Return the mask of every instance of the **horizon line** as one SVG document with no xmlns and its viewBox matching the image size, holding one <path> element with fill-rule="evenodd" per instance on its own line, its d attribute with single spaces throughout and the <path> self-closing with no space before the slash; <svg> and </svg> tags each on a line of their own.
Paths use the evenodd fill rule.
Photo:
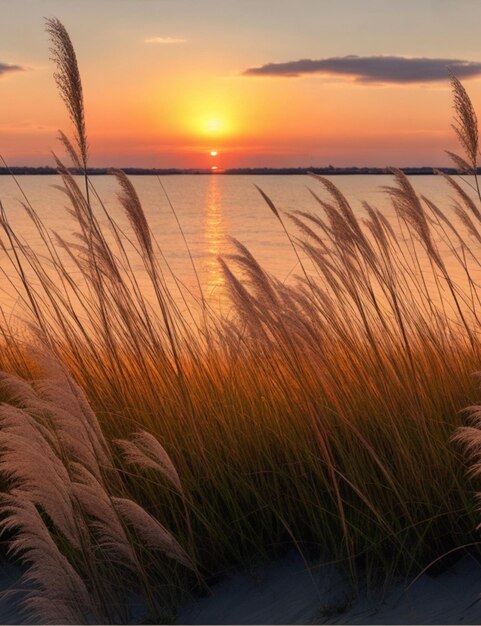
<svg viewBox="0 0 481 626">
<path fill-rule="evenodd" d="M 123 167 L 100 166 L 87 168 L 87 173 L 93 175 L 109 175 L 113 169 L 120 170 L 132 175 L 149 175 L 163 174 L 167 175 L 200 174 L 218 175 L 268 173 L 277 174 L 307 174 L 311 172 L 315 173 L 336 174 L 348 173 L 357 174 L 391 174 L 392 169 L 400 170 L 406 173 L 435 174 L 435 172 L 472 174 L 474 172 L 463 172 L 458 168 L 451 166 L 435 166 L 431 165 L 394 167 L 390 166 L 359 166 L 355 165 L 347 166 L 291 166 L 275 167 L 267 166 L 245 167 L 237 167 L 213 170 L 209 168 L 195 167 L 188 168 L 127 166 Z M 59 172 L 55 166 L 47 165 L 13 165 L 0 167 L 0 175 L 7 175 L 11 174 L 20 175 L 55 175 Z M 74 174 L 83 174 L 83 170 L 71 166 L 68 171 Z M 476 172 L 481 174 L 481 167 Z"/>
</svg>

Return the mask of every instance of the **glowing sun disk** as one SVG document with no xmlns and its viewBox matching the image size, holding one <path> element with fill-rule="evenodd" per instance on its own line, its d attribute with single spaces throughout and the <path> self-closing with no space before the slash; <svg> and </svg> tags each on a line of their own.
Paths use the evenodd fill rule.
<svg viewBox="0 0 481 626">
<path fill-rule="evenodd" d="M 206 130 L 209 132 L 213 133 L 217 133 L 221 131 L 223 127 L 222 121 L 217 118 L 211 118 L 206 121 Z"/>
</svg>

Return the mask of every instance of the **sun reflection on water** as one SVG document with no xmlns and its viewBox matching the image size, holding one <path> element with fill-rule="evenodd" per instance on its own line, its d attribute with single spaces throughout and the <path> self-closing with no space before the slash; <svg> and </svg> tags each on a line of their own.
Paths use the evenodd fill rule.
<svg viewBox="0 0 481 626">
<path fill-rule="evenodd" d="M 219 180 L 217 176 L 210 176 L 206 196 L 203 223 L 203 231 L 206 255 L 203 283 L 206 291 L 206 295 L 208 299 L 214 296 L 217 298 L 221 297 L 224 284 L 224 277 L 217 259 L 219 255 L 225 254 L 226 234 L 225 221 L 222 209 L 222 197 Z"/>
</svg>

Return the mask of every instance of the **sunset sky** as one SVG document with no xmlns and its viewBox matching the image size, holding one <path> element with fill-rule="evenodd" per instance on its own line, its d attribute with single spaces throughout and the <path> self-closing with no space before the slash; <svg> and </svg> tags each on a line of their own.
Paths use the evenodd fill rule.
<svg viewBox="0 0 481 626">
<path fill-rule="evenodd" d="M 0 152 L 11 165 L 52 163 L 50 150 L 60 150 L 55 137 L 58 128 L 71 129 L 55 87 L 43 17 L 58 17 L 66 26 L 76 48 L 84 87 L 92 166 L 207 167 L 365 165 L 447 165 L 444 149 L 457 149 L 451 126 L 451 100 L 446 68 L 449 64 L 463 81 L 476 107 L 481 111 L 481 2 L 475 0 L 192 0 L 9 0 L 1 2 L 0 73 Z"/>
</svg>

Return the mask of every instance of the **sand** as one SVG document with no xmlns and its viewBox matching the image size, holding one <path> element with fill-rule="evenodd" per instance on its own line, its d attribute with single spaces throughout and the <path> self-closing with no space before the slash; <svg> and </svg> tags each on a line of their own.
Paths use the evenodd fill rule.
<svg viewBox="0 0 481 626">
<path fill-rule="evenodd" d="M 481 622 L 481 565 L 470 557 L 465 557 L 448 570 L 437 576 L 423 575 L 409 586 L 400 582 L 392 585 L 386 593 L 362 589 L 355 598 L 350 588 L 332 566 L 323 566 L 309 571 L 300 557 L 292 554 L 281 561 L 258 570 L 253 574 L 238 573 L 213 587 L 211 595 L 185 607 L 179 612 L 177 624 L 409 624 L 475 624 Z"/>
<path fill-rule="evenodd" d="M 21 576 L 21 572 L 19 568 L 13 565 L 2 563 L 0 570 L 0 624 L 19 624 L 26 623 L 26 616 L 21 610 L 20 605 L 21 601 L 25 598 L 26 592 L 25 588 L 22 589 L 20 581 Z"/>
<path fill-rule="evenodd" d="M 381 590 L 368 592 L 363 585 L 355 598 L 351 588 L 333 566 L 323 566 L 309 569 L 298 555 L 292 555 L 252 573 L 236 573 L 213 587 L 210 595 L 183 607 L 178 615 L 176 624 L 399 624 L 481 624 L 481 564 L 469 557 L 464 557 L 448 570 L 437 576 L 423 575 L 410 585 L 399 582 L 390 586 L 384 595 Z M 25 624 L 25 617 L 19 609 L 19 601 L 25 592 L 18 594 L 20 571 L 16 567 L 3 565 L 0 571 L 0 624 Z M 143 623 L 140 612 L 137 623 Z"/>
</svg>

